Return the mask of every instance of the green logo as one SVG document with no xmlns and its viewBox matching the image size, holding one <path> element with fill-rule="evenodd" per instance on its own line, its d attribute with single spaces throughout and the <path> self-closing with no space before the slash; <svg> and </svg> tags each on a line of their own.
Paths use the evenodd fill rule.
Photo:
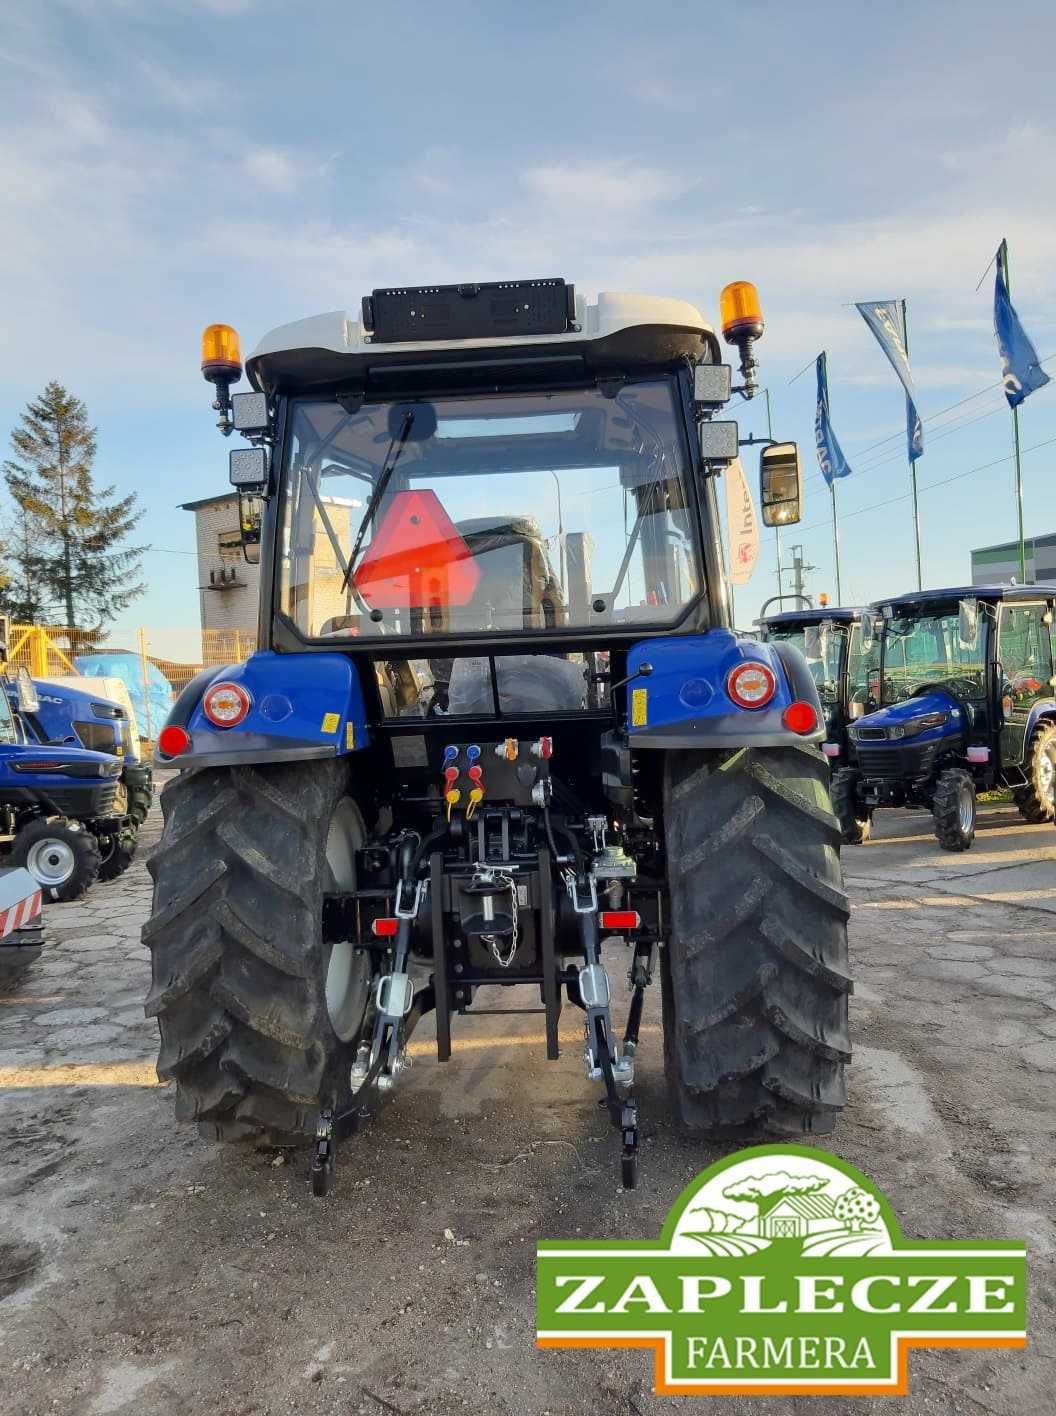
<svg viewBox="0 0 1056 1416">
<path fill-rule="evenodd" d="M 1020 1241 L 905 1241 L 890 1205 L 869 1178 L 833 1155 L 807 1147 L 776 1145 L 745 1149 L 703 1171 L 678 1197 L 657 1241 L 544 1241 L 537 1250 L 537 1338 L 541 1347 L 642 1347 L 654 1350 L 656 1391 L 661 1394 L 903 1395 L 907 1392 L 909 1347 L 1025 1347 L 1026 1250 Z"/>
</svg>

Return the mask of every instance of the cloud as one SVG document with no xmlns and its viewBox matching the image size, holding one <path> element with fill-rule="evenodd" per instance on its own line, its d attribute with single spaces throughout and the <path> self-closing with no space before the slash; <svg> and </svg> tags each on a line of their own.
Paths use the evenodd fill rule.
<svg viewBox="0 0 1056 1416">
<path fill-rule="evenodd" d="M 610 214 L 634 212 L 681 195 L 695 185 L 694 180 L 661 168 L 618 162 L 583 162 L 536 166 L 525 172 L 523 181 L 530 194 L 558 207 L 567 213 L 598 212 Z"/>
<path fill-rule="evenodd" d="M 290 194 L 301 180 L 303 168 L 288 152 L 272 147 L 262 147 L 252 151 L 243 158 L 243 169 L 247 177 L 269 191 L 280 194 Z"/>
</svg>

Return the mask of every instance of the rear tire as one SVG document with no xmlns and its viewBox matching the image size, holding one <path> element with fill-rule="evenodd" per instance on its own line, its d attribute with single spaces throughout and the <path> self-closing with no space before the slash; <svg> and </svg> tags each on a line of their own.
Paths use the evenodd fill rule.
<svg viewBox="0 0 1056 1416">
<path fill-rule="evenodd" d="M 1013 790 L 1012 798 L 1026 822 L 1038 824 L 1054 820 L 1054 802 L 1053 791 L 1056 780 L 1056 724 L 1049 722 L 1039 724 L 1030 741 L 1028 753 L 1022 769 L 1028 780 L 1025 786 Z"/>
<path fill-rule="evenodd" d="M 975 785 L 970 773 L 960 768 L 949 768 L 940 773 L 933 798 L 934 833 L 942 849 L 956 852 L 967 851 L 971 846 L 975 835 L 977 807 Z"/>
<path fill-rule="evenodd" d="M 82 897 L 98 876 L 101 860 L 99 848 L 93 835 L 62 818 L 33 820 L 17 833 L 7 864 L 14 866 L 24 866 L 40 885 L 44 898 L 60 902 L 72 901 Z"/>
<path fill-rule="evenodd" d="M 153 911 L 142 936 L 152 955 L 152 987 L 146 1003 L 146 1015 L 158 1017 L 161 1035 L 158 1076 L 176 1083 L 176 1118 L 198 1122 L 202 1135 L 220 1140 L 263 1139 L 288 1144 L 313 1134 L 320 1109 L 343 1106 L 349 1094 L 349 1073 L 369 1000 L 370 967 L 366 956 L 339 944 L 328 950 L 322 943 L 323 894 L 334 887 L 351 888 L 355 849 L 362 841 L 362 818 L 346 795 L 347 767 L 341 762 L 186 771 L 166 785 L 160 797 L 165 821 L 161 844 L 148 865 L 155 880 Z M 326 1001 L 330 986 L 333 1017 Z"/>
<path fill-rule="evenodd" d="M 843 843 L 857 845 L 865 843 L 871 835 L 872 821 L 872 812 L 862 806 L 858 799 L 859 774 L 851 768 L 840 768 L 832 779 L 830 787 L 832 809 L 840 827 Z"/>
<path fill-rule="evenodd" d="M 849 1058 L 847 918 L 849 911 L 839 861 L 840 828 L 829 807 L 827 762 L 811 748 L 742 749 L 724 758 L 703 752 L 672 752 L 665 763 L 664 808 L 672 930 L 661 957 L 665 1068 L 677 1119 L 690 1130 L 726 1134 L 763 1130 L 784 1135 L 829 1132 L 846 1098 L 844 1067 Z"/>
</svg>

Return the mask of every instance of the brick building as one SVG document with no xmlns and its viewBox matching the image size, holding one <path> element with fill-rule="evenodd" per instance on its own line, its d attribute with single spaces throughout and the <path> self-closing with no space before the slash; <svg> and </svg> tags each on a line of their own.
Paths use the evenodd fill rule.
<svg viewBox="0 0 1056 1416">
<path fill-rule="evenodd" d="M 246 562 L 241 549 L 237 494 L 231 492 L 183 504 L 182 508 L 195 514 L 201 625 L 203 630 L 236 630 L 252 635 L 256 634 L 259 593 L 260 567 Z"/>
</svg>

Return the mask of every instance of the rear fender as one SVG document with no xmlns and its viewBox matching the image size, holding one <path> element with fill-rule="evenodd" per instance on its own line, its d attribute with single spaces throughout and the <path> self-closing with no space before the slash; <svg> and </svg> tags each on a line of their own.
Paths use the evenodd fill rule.
<svg viewBox="0 0 1056 1416">
<path fill-rule="evenodd" d="M 763 642 L 740 637 L 725 629 L 714 629 L 703 634 L 640 641 L 629 651 L 627 673 L 632 676 L 643 663 L 652 664 L 652 674 L 627 684 L 629 741 L 632 748 L 694 748 L 728 750 L 743 746 L 773 747 L 820 743 L 825 737 L 825 718 L 815 684 L 802 652 L 785 642 Z M 767 705 L 757 709 L 740 708 L 727 694 L 725 684 L 730 671 L 745 660 L 764 663 L 776 677 L 776 693 Z M 783 712 L 794 701 L 808 701 L 815 710 L 817 727 L 809 734 L 794 733 L 782 723 Z"/>
<path fill-rule="evenodd" d="M 327 759 L 348 755 L 369 745 L 369 731 L 360 680 L 351 659 L 339 654 L 281 654 L 260 650 L 243 663 L 203 670 L 180 692 L 166 723 L 184 727 L 191 736 L 191 748 L 174 758 L 155 752 L 156 765 L 190 768 Z M 234 728 L 220 728 L 209 721 L 201 706 L 206 689 L 221 681 L 239 684 L 249 696 L 251 705 L 248 716 Z"/>
<path fill-rule="evenodd" d="M 1032 706 L 1027 721 L 1024 741 L 1026 745 L 1030 744 L 1031 738 L 1035 730 L 1042 721 L 1051 722 L 1056 722 L 1056 701 L 1050 699 L 1040 701 Z"/>
</svg>

